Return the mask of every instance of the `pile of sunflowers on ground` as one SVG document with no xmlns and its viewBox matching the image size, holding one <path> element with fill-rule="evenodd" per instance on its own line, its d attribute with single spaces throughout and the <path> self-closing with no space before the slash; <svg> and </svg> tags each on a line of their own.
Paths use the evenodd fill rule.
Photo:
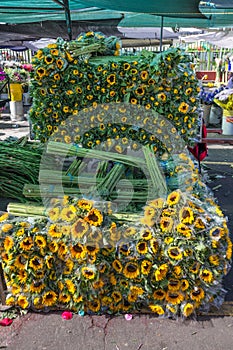
<svg viewBox="0 0 233 350">
<path fill-rule="evenodd" d="M 0 216 L 0 244 L 1 260 L 7 285 L 7 305 L 38 311 L 60 309 L 89 314 L 116 314 L 150 311 L 161 317 L 188 317 L 222 304 L 225 295 L 222 283 L 231 266 L 232 246 L 225 217 L 207 186 L 202 180 L 195 163 L 187 152 L 186 145 L 195 142 L 200 120 L 198 95 L 200 91 L 189 56 L 178 48 L 172 48 L 159 54 L 144 52 L 131 57 L 119 56 L 120 42 L 114 37 L 107 38 L 101 33 L 88 32 L 80 35 L 75 41 L 67 42 L 59 38 L 56 43 L 38 51 L 34 57 L 30 91 L 34 97 L 30 115 L 36 139 L 46 144 L 41 160 L 37 183 L 27 184 L 24 193 L 26 197 L 42 199 L 43 205 L 39 216 L 13 215 L 11 211 Z M 98 161 L 94 170 L 90 169 L 90 158 Z"/>
</svg>

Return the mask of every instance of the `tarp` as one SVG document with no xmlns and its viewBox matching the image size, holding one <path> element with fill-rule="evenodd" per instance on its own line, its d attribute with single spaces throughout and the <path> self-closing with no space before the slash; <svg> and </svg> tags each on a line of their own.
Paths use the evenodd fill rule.
<svg viewBox="0 0 233 350">
<path fill-rule="evenodd" d="M 218 32 L 215 32 L 202 34 L 196 35 L 192 35 L 180 38 L 183 42 L 190 43 L 196 42 L 199 41 L 204 41 L 216 46 L 224 48 L 229 48 L 229 49 L 233 48 L 233 31 L 226 32 L 222 31 Z"/>
</svg>

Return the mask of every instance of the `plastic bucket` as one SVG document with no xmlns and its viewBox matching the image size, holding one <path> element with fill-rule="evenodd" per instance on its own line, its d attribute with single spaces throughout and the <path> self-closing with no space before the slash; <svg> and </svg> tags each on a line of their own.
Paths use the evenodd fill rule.
<svg viewBox="0 0 233 350">
<path fill-rule="evenodd" d="M 223 112 L 222 108 L 216 105 L 212 105 L 210 111 L 209 119 L 209 123 L 212 124 L 216 125 L 221 124 L 221 123 Z"/>
<path fill-rule="evenodd" d="M 10 97 L 11 101 L 22 101 L 23 94 L 22 85 L 19 83 L 11 83 L 10 86 Z"/>
<path fill-rule="evenodd" d="M 208 126 L 209 122 L 210 115 L 211 105 L 204 105 L 203 103 L 202 108 L 202 116 L 204 120 L 206 126 Z"/>
<path fill-rule="evenodd" d="M 225 135 L 233 135 L 233 111 L 223 110 L 222 125 L 222 134 Z"/>
<path fill-rule="evenodd" d="M 20 121 L 24 120 L 24 116 L 23 103 L 22 101 L 11 101 L 9 102 L 10 106 L 10 117 L 12 121 Z"/>
</svg>

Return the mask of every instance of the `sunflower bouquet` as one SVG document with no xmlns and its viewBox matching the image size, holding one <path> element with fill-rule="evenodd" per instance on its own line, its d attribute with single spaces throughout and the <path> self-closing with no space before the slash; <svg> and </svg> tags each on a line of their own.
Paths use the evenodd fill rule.
<svg viewBox="0 0 233 350">
<path fill-rule="evenodd" d="M 224 110 L 229 111 L 233 111 L 233 89 L 229 89 L 227 88 L 225 89 L 216 95 L 215 94 L 214 102 Z"/>
<path fill-rule="evenodd" d="M 114 42 L 114 38 L 101 38 L 97 40 L 95 33 L 90 35 L 85 34 L 69 44 L 58 39 L 56 43 L 38 51 L 33 58 L 33 73 L 31 73 L 31 91 L 33 98 L 33 103 L 30 113 L 30 117 L 36 138 L 44 142 L 61 126 L 66 124 L 66 119 L 72 115 L 76 116 L 87 108 L 96 108 L 97 104 L 121 103 L 143 106 L 146 111 L 153 111 L 162 116 L 172 123 L 177 132 L 186 142 L 191 143 L 199 128 L 199 104 L 198 93 L 201 91 L 190 60 L 180 49 L 174 48 L 168 50 L 161 55 L 147 55 L 143 53 L 132 57 L 124 56 L 110 56 L 92 57 L 83 59 L 82 56 L 73 55 L 72 50 L 81 45 L 83 50 L 87 49 L 89 45 L 95 45 L 101 42 Z M 131 117 L 136 128 L 137 126 L 137 115 Z M 63 140 L 67 142 L 68 138 L 65 133 Z M 104 118 L 98 124 L 106 124 Z"/>
<path fill-rule="evenodd" d="M 38 311 L 46 309 L 65 308 L 77 312 L 81 310 L 89 314 L 117 313 L 132 312 L 136 310 L 142 311 L 148 308 L 157 315 L 187 317 L 212 305 L 218 305 L 223 301 L 224 293 L 222 286 L 222 278 L 229 270 L 232 251 L 232 245 L 228 232 L 226 219 L 211 197 L 204 202 L 178 190 L 170 193 L 167 197 L 154 199 L 147 203 L 139 221 L 133 222 L 122 221 L 118 215 L 114 215 L 109 205 L 86 199 L 77 199 L 66 196 L 60 199 L 53 199 L 44 219 L 30 219 L 8 218 L 7 212 L 0 216 L 1 257 L 8 288 L 7 305 L 13 305 L 23 309 L 31 308 Z"/>
</svg>

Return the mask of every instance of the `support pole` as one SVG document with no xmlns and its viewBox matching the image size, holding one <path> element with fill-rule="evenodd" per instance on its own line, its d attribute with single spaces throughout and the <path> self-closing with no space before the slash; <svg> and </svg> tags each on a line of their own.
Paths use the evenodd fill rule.
<svg viewBox="0 0 233 350">
<path fill-rule="evenodd" d="M 162 48 L 163 36 L 163 28 L 164 16 L 161 16 L 161 21 L 160 36 L 160 52 L 162 52 Z"/>
</svg>

